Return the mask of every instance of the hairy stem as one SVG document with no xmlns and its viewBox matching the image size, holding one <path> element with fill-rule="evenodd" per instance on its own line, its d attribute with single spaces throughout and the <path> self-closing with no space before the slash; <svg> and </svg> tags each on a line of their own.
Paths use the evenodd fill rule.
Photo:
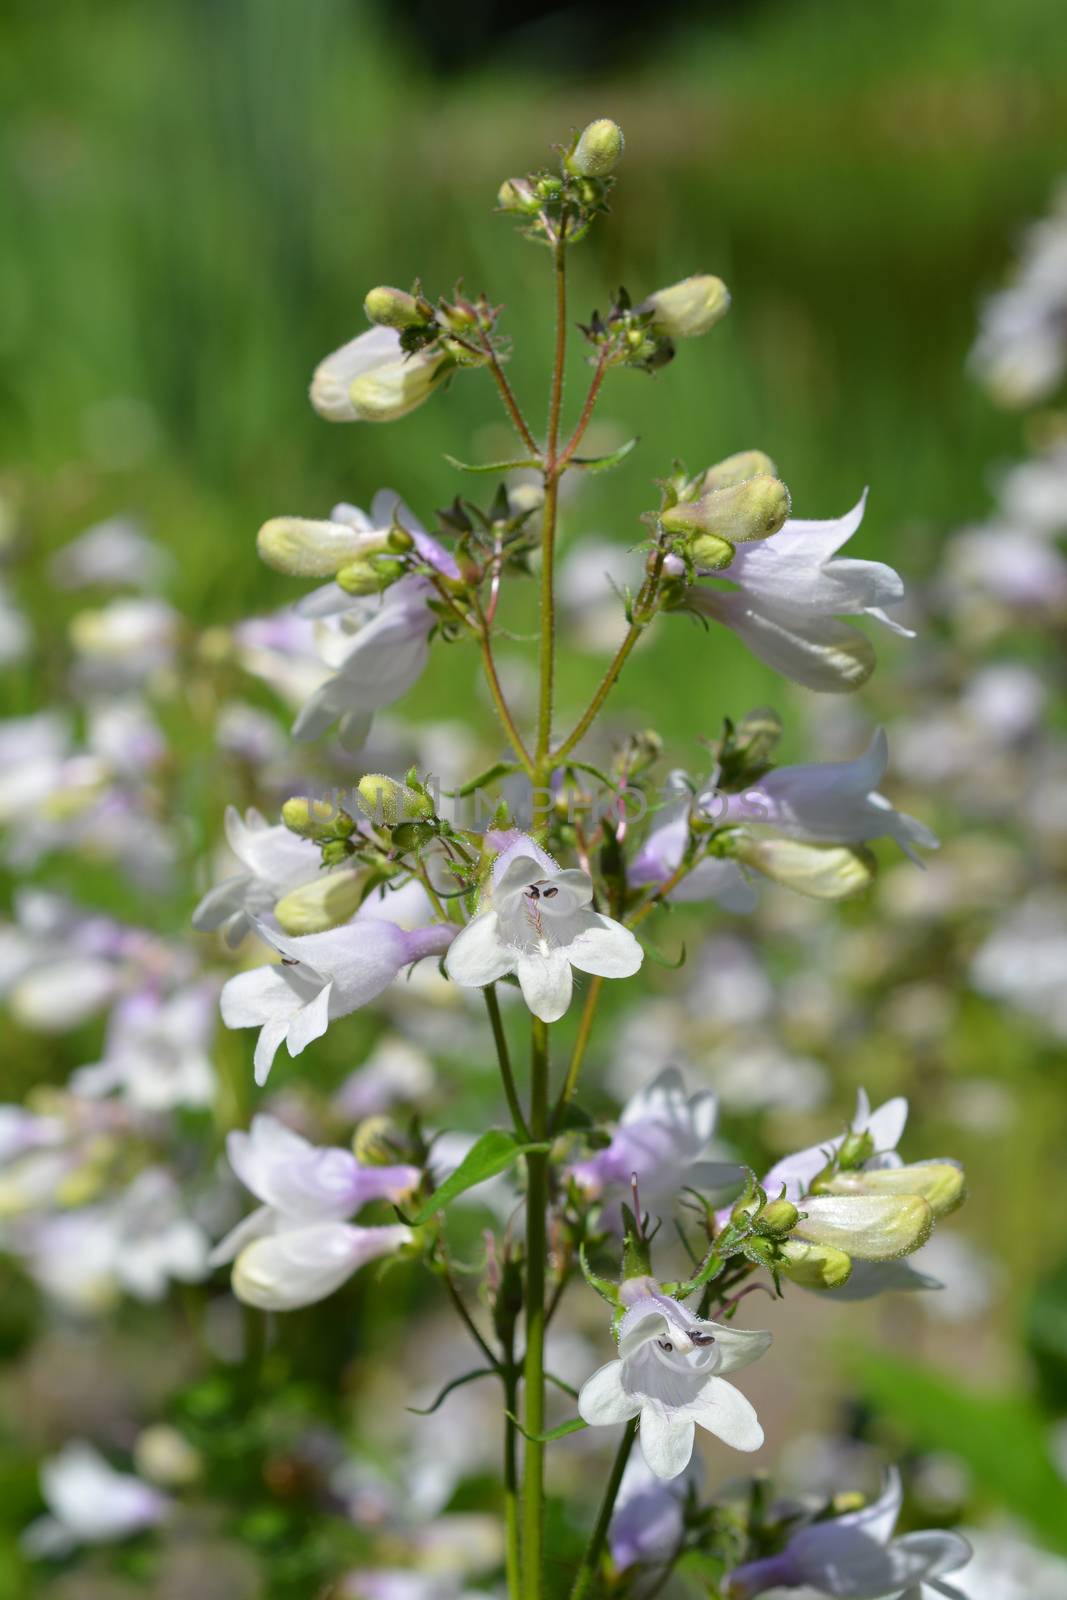
<svg viewBox="0 0 1067 1600">
<path fill-rule="evenodd" d="M 544 463 L 544 502 L 542 518 L 540 606 L 539 710 L 535 758 L 538 782 L 543 785 L 549 776 L 549 755 L 551 739 L 555 665 L 555 622 L 554 567 L 560 469 L 558 451 L 567 335 L 566 258 L 566 237 L 562 228 L 554 249 L 556 313 L 556 341 L 550 395 L 547 436 Z"/>
<path fill-rule="evenodd" d="M 558 466 L 561 471 L 570 463 L 592 418 L 600 390 L 607 368 L 607 353 L 602 352 L 597 363 L 587 396 L 575 430 L 559 458 Z"/>
<path fill-rule="evenodd" d="M 535 439 L 527 423 L 488 334 L 479 327 L 478 336 L 482 349 L 487 356 L 490 371 L 496 384 L 506 409 L 523 443 L 533 456 L 539 456 L 540 452 Z"/>
<path fill-rule="evenodd" d="M 524 1457 L 523 1510 L 524 1600 L 542 1600 L 544 1592 L 544 1445 L 536 1441 L 544 1427 L 544 1348 L 546 1259 L 547 1249 L 546 1216 L 548 1197 L 548 1164 L 546 1152 L 531 1152 L 526 1156 L 527 1192 L 524 1394 L 524 1423 L 527 1436 Z M 535 1017 L 532 1026 L 530 1131 L 535 1141 L 545 1140 L 548 1122 L 549 1053 L 547 1025 Z"/>
<path fill-rule="evenodd" d="M 485 676 L 496 711 L 515 754 L 528 775 L 534 777 L 534 765 L 515 722 L 498 677 L 487 626 L 482 628 L 480 635 L 480 642 Z"/>
<path fill-rule="evenodd" d="M 615 1458 L 590 1540 L 577 1572 L 571 1592 L 571 1600 L 584 1600 L 595 1580 L 620 1485 L 637 1431 L 638 1422 L 635 1418 L 627 1424 Z"/>
<path fill-rule="evenodd" d="M 566 1076 L 551 1119 L 550 1130 L 554 1135 L 558 1130 L 567 1107 L 576 1090 L 581 1068 L 589 1041 L 597 1007 L 604 981 L 602 977 L 595 976 L 590 983 Z"/>
</svg>

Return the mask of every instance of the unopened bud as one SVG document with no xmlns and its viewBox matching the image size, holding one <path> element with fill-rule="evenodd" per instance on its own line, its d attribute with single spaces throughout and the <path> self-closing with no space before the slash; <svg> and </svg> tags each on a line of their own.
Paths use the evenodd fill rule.
<svg viewBox="0 0 1067 1600">
<path fill-rule="evenodd" d="M 372 820 L 390 826 L 409 821 L 426 821 L 434 816 L 434 806 L 430 797 L 383 774 L 367 774 L 360 780 L 357 792 L 361 807 Z"/>
<path fill-rule="evenodd" d="M 703 477 L 702 489 L 705 493 L 732 487 L 756 476 L 766 475 L 777 477 L 776 465 L 764 451 L 753 449 L 736 453 L 726 458 L 707 470 Z"/>
<path fill-rule="evenodd" d="M 704 534 L 695 538 L 689 547 L 689 553 L 695 565 L 705 572 L 719 571 L 729 567 L 735 558 L 736 554 L 735 546 L 726 539 L 713 534 Z"/>
<path fill-rule="evenodd" d="M 934 1218 L 929 1202 L 916 1193 L 896 1195 L 862 1193 L 822 1194 L 803 1198 L 798 1229 L 803 1238 L 813 1243 L 843 1250 L 852 1257 L 872 1261 L 886 1261 L 908 1255 L 925 1243 L 932 1229 Z"/>
<path fill-rule="evenodd" d="M 727 312 L 730 302 L 729 292 L 720 278 L 709 275 L 690 277 L 653 294 L 636 309 L 641 312 L 652 312 L 652 328 L 670 338 L 694 337 L 706 333 Z"/>
<path fill-rule="evenodd" d="M 498 208 L 506 212 L 524 215 L 534 215 L 540 210 L 540 202 L 531 185 L 525 178 L 505 179 L 498 192 L 497 200 Z"/>
<path fill-rule="evenodd" d="M 845 1172 L 860 1168 L 875 1152 L 874 1139 L 868 1130 L 852 1130 L 846 1136 L 837 1152 L 838 1167 Z"/>
<path fill-rule="evenodd" d="M 784 837 L 760 837 L 740 832 L 731 837 L 730 854 L 773 881 L 815 899 L 838 900 L 860 893 L 870 885 L 874 875 L 874 862 L 869 852 L 846 846 L 816 845 Z"/>
<path fill-rule="evenodd" d="M 584 129 L 567 164 L 572 173 L 586 177 L 601 177 L 611 172 L 623 153 L 624 141 L 622 130 L 613 120 L 605 118 L 592 122 Z"/>
<path fill-rule="evenodd" d="M 405 574 L 407 568 L 402 561 L 390 558 L 359 558 L 341 567 L 336 574 L 335 581 L 345 592 L 354 596 L 364 596 L 376 593 Z"/>
<path fill-rule="evenodd" d="M 416 326 L 425 326 L 429 321 L 426 304 L 407 292 L 387 286 L 371 288 L 364 300 L 364 309 L 368 320 L 378 325 L 400 329 Z"/>
<path fill-rule="evenodd" d="M 302 797 L 293 797 L 285 802 L 281 809 L 281 817 L 284 824 L 289 830 L 305 838 L 315 841 L 347 835 L 354 826 L 352 819 L 332 801 Z"/>
<path fill-rule="evenodd" d="M 798 1208 L 786 1199 L 778 1199 L 765 1204 L 754 1218 L 754 1225 L 758 1233 L 774 1238 L 786 1235 L 796 1226 L 799 1216 Z"/>
<path fill-rule="evenodd" d="M 824 1184 L 824 1192 L 839 1194 L 902 1195 L 920 1195 L 925 1199 L 936 1217 L 941 1217 L 958 1208 L 965 1197 L 965 1173 L 957 1163 L 948 1161 L 931 1161 L 892 1168 L 884 1168 L 858 1172 L 841 1172 Z"/>
<path fill-rule="evenodd" d="M 365 876 L 364 871 L 341 870 L 322 874 L 314 880 L 291 891 L 275 904 L 274 911 L 275 919 L 287 935 L 296 936 L 322 932 L 345 923 L 359 907 L 362 899 Z"/>
<path fill-rule="evenodd" d="M 331 577 L 348 563 L 386 547 L 386 536 L 357 531 L 349 523 L 293 517 L 272 518 L 261 527 L 257 536 L 257 549 L 261 558 L 273 569 L 291 576 L 306 577 Z"/>
<path fill-rule="evenodd" d="M 791 508 L 789 492 L 782 481 L 762 473 L 731 487 L 714 490 L 691 502 L 682 502 L 664 512 L 661 519 L 664 527 L 672 532 L 714 535 L 733 544 L 767 538 L 779 531 L 788 518 Z"/>
<path fill-rule="evenodd" d="M 409 1142 L 400 1128 L 391 1118 L 385 1115 L 377 1115 L 365 1119 L 359 1123 L 352 1140 L 353 1151 L 360 1163 L 365 1166 L 386 1167 L 410 1160 L 411 1151 Z"/>
<path fill-rule="evenodd" d="M 851 1274 L 852 1262 L 848 1254 L 839 1249 L 791 1238 L 781 1242 L 777 1270 L 791 1281 L 811 1290 L 832 1290 L 844 1284 Z"/>
</svg>

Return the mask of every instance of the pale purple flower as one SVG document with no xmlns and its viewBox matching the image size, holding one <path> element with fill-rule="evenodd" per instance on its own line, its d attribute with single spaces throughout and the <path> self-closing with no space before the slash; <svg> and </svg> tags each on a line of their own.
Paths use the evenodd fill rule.
<svg viewBox="0 0 1067 1600">
<path fill-rule="evenodd" d="M 642 1207 L 669 1207 L 682 1187 L 710 1190 L 723 1189 L 740 1183 L 744 1174 L 739 1166 L 702 1159 L 713 1139 L 718 1113 L 716 1095 L 708 1089 L 687 1095 L 682 1073 L 670 1065 L 626 1104 L 609 1144 L 568 1169 L 571 1176 L 588 1195 L 616 1200 L 629 1198 L 632 1178 L 637 1180 Z"/>
<path fill-rule="evenodd" d="M 149 591 L 157 589 L 172 570 L 173 558 L 158 545 L 146 537 L 133 519 L 117 516 L 93 525 L 58 550 L 52 558 L 49 567 L 51 580 L 61 589 L 78 590 L 95 585 L 122 586 Z"/>
<path fill-rule="evenodd" d="M 810 1522 L 794 1533 L 780 1553 L 740 1566 L 727 1576 L 725 1590 L 728 1600 L 750 1600 L 770 1590 L 801 1588 L 841 1600 L 921 1600 L 927 1596 L 943 1596 L 950 1600 L 964 1600 L 959 1589 L 940 1580 L 964 1567 L 972 1556 L 969 1544 L 958 1534 L 933 1529 L 893 1538 L 902 1498 L 899 1474 L 894 1469 L 880 1498 L 859 1510 L 820 1522 Z"/>
<path fill-rule="evenodd" d="M 577 869 L 562 869 L 529 837 L 518 833 L 497 858 L 478 912 L 455 939 L 444 964 L 449 977 L 462 986 L 481 987 L 514 972 L 528 1007 L 541 1021 L 554 1022 L 568 1010 L 572 991 L 572 969 L 613 978 L 632 976 L 640 966 L 644 954 L 635 936 L 620 923 L 591 909 L 593 887 L 588 875 Z"/>
<path fill-rule="evenodd" d="M 32 1557 L 55 1557 L 64 1555 L 81 1545 L 94 1545 L 119 1541 L 160 1523 L 171 1505 L 167 1497 L 135 1476 L 116 1472 L 91 1444 L 83 1441 L 71 1441 L 56 1455 L 47 1459 L 41 1466 L 41 1488 L 50 1514 L 30 1524 L 22 1538 L 23 1550 Z"/>
<path fill-rule="evenodd" d="M 907 637 L 910 632 L 887 616 L 884 607 L 898 603 L 905 594 L 900 576 L 884 563 L 837 557 L 837 551 L 861 526 L 867 494 L 843 517 L 825 521 L 788 520 L 777 533 L 763 541 L 739 545 L 730 564 L 712 575 L 736 586 L 728 591 L 701 582 L 690 590 L 689 603 L 698 611 L 732 629 L 755 655 L 786 677 L 821 692 L 846 692 L 860 687 L 874 668 L 874 652 L 865 635 L 839 617 L 867 615 Z"/>
<path fill-rule="evenodd" d="M 628 881 L 635 886 L 649 886 L 666 882 L 680 865 L 689 837 L 693 797 L 690 788 L 676 776 L 671 787 L 679 797 L 667 807 L 633 859 L 628 870 Z M 682 903 L 712 900 L 728 911 L 740 914 L 750 913 L 757 905 L 757 892 L 736 861 L 708 857 L 699 861 L 669 893 L 668 901 Z"/>
<path fill-rule="evenodd" d="M 751 1403 L 722 1376 L 758 1359 L 770 1345 L 771 1333 L 740 1329 L 699 1318 L 649 1280 L 630 1280 L 623 1290 L 627 1308 L 618 1331 L 619 1357 L 594 1373 L 581 1388 L 578 1403 L 579 1415 L 591 1426 L 610 1425 L 640 1417 L 639 1440 L 646 1463 L 657 1477 L 671 1479 L 683 1472 L 692 1457 L 696 1426 L 702 1427 L 736 1450 L 755 1451 L 763 1442 L 763 1432 Z"/>
<path fill-rule="evenodd" d="M 320 933 L 288 938 L 257 923 L 258 935 L 281 955 L 280 963 L 261 966 L 231 978 L 222 989 L 221 1006 L 223 1021 L 229 1028 L 260 1027 L 254 1058 L 256 1082 L 263 1085 L 282 1041 L 294 1057 L 325 1032 L 330 1022 L 367 1004 L 390 985 L 404 967 L 426 957 L 444 954 L 452 940 L 456 929 L 446 923 L 406 931 L 383 916 L 366 915 L 346 925 Z"/>
<path fill-rule="evenodd" d="M 681 1543 L 685 1522 L 684 1503 L 693 1466 L 677 1478 L 665 1480 L 654 1474 L 641 1455 L 632 1455 L 625 1470 L 609 1528 L 608 1542 L 615 1568 L 620 1573 L 634 1566 L 661 1567 L 673 1558 Z"/>
<path fill-rule="evenodd" d="M 121 998 L 109 1017 L 103 1058 L 97 1063 L 77 1069 L 70 1083 L 75 1094 L 94 1098 L 116 1091 L 130 1104 L 146 1111 L 162 1111 L 184 1106 L 195 1108 L 211 1105 L 215 1094 L 215 1075 L 210 1056 L 217 1001 L 217 986 L 205 982 L 185 988 L 165 997 L 152 985 Z"/>
</svg>

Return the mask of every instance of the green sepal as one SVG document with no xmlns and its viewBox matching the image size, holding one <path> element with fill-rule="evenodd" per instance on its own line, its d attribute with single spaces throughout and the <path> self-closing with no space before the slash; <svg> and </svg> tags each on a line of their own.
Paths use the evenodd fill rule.
<svg viewBox="0 0 1067 1600">
<path fill-rule="evenodd" d="M 584 1242 L 579 1245 L 579 1263 L 585 1281 L 608 1303 L 615 1307 L 619 1305 L 618 1286 L 593 1272 L 589 1265 Z"/>
</svg>

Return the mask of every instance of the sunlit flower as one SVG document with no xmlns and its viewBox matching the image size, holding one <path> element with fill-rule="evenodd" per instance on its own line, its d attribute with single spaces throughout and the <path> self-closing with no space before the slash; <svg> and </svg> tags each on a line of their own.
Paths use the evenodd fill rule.
<svg viewBox="0 0 1067 1600">
<path fill-rule="evenodd" d="M 480 911 L 457 936 L 444 963 L 449 977 L 462 986 L 481 987 L 514 972 L 529 1009 L 544 1022 L 555 1021 L 567 1011 L 572 991 L 572 969 L 612 978 L 629 977 L 640 968 L 644 953 L 633 934 L 620 923 L 591 909 L 593 887 L 589 876 L 577 869 L 562 869 L 526 835 L 518 835 L 494 862 L 492 883 L 483 894 Z"/>
<path fill-rule="evenodd" d="M 225 815 L 225 833 L 231 851 L 245 869 L 209 890 L 193 912 L 193 925 L 204 932 L 221 927 L 228 945 L 236 947 L 250 930 L 255 920 L 270 913 L 276 902 L 293 889 L 316 878 L 322 868 L 318 846 L 281 825 L 270 825 L 254 808 L 247 811 L 243 819 L 235 806 L 228 806 Z"/>
</svg>

